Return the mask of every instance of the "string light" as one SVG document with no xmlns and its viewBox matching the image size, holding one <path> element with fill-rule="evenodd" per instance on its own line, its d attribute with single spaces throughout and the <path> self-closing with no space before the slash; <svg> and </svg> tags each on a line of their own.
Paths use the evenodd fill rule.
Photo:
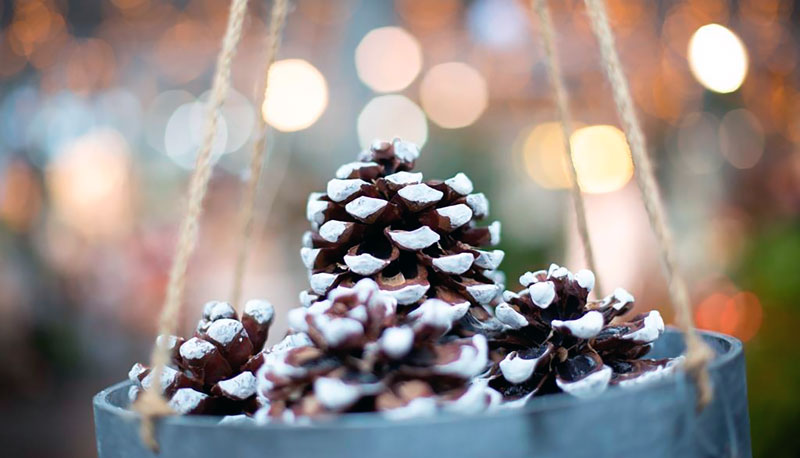
<svg viewBox="0 0 800 458">
<path fill-rule="evenodd" d="M 268 80 L 268 88 L 262 114 L 267 123 L 281 131 L 288 132 L 303 130 L 314 124 L 326 109 L 328 104 L 328 90 L 326 80 L 320 71 L 307 61 L 300 59 L 288 59 L 275 62 L 270 69 Z"/>
<path fill-rule="evenodd" d="M 443 128 L 459 128 L 467 126 L 475 122 L 485 110 L 488 104 L 488 92 L 487 85 L 483 77 L 477 70 L 466 64 L 458 62 L 438 64 L 429 70 L 422 81 L 420 89 L 420 100 L 423 108 L 432 121 Z"/>
<path fill-rule="evenodd" d="M 397 27 L 381 27 L 373 30 L 366 34 L 356 48 L 355 61 L 358 76 L 364 83 L 376 92 L 392 92 L 404 89 L 416 78 L 422 67 L 422 54 L 421 47 L 417 39 L 404 29 Z"/>
<path fill-rule="evenodd" d="M 376 139 L 389 140 L 396 137 L 413 142 L 422 147 L 427 140 L 428 130 L 425 115 L 419 106 L 404 96 L 400 95 L 387 95 L 373 98 L 365 106 L 358 117 L 357 124 L 358 135 L 361 146 L 366 148 Z"/>
<path fill-rule="evenodd" d="M 689 65 L 692 73 L 701 84 L 710 90 L 721 93 L 729 93 L 737 90 L 742 84 L 746 76 L 748 68 L 748 58 L 745 46 L 736 34 L 722 25 L 716 24 L 709 24 L 701 27 L 694 33 L 689 42 L 688 51 Z"/>
</svg>

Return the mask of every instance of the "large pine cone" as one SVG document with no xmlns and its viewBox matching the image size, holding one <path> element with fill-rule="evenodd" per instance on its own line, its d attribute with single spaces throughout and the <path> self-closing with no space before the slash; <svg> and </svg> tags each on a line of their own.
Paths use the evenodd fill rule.
<svg viewBox="0 0 800 458">
<path fill-rule="evenodd" d="M 473 184 L 462 172 L 448 180 L 423 182 L 422 173 L 410 173 L 419 154 L 418 146 L 396 139 L 392 142 L 378 141 L 359 155 L 359 161 L 343 165 L 328 184 L 326 193 L 311 193 L 306 211 L 313 228 L 304 238 L 301 254 L 304 263 L 309 270 L 311 291 L 301 293 L 301 301 L 306 307 L 338 285 L 351 286 L 364 277 L 373 278 L 382 290 L 394 297 L 400 305 L 418 305 L 428 298 L 437 298 L 451 304 L 485 305 L 494 300 L 503 288 L 491 278 L 505 255 L 501 250 L 482 250 L 478 248 L 499 243 L 500 224 L 496 221 L 487 227 L 479 227 L 474 223 L 488 215 L 488 202 L 483 193 L 473 193 Z"/>
<path fill-rule="evenodd" d="M 467 311 L 469 304 L 453 306 L 437 299 L 428 299 L 408 315 L 403 316 L 396 314 L 397 300 L 385 292 L 371 279 L 363 279 L 351 288 L 340 286 L 330 292 L 327 299 L 316 302 L 309 307 L 291 310 L 289 320 L 293 333 L 265 353 L 265 361 L 258 374 L 259 392 L 264 406 L 256 416 L 259 421 L 278 419 L 290 422 L 322 417 L 347 412 L 380 412 L 391 418 L 431 415 L 439 409 L 463 412 L 481 411 L 500 402 L 500 395 L 483 381 L 470 385 L 471 381 L 487 369 L 488 349 L 485 336 L 441 339 Z"/>
<path fill-rule="evenodd" d="M 256 396 L 256 372 L 263 362 L 263 350 L 274 315 L 273 306 L 264 300 L 251 300 L 246 303 L 240 320 L 229 303 L 213 301 L 206 304 L 194 336 L 187 340 L 174 336 L 160 336 L 159 339 L 167 339 L 171 350 L 171 364 L 163 369 L 160 388 L 169 401 L 170 407 L 178 414 L 200 414 L 233 415 L 253 412 L 259 407 Z M 133 383 L 129 395 L 133 403 L 143 389 L 150 389 L 153 383 L 151 369 L 137 362 L 129 372 L 129 378 Z"/>
<path fill-rule="evenodd" d="M 561 391 L 580 397 L 591 396 L 603 391 L 609 385 L 626 386 L 656 379 L 670 373 L 682 359 L 637 359 L 648 353 L 653 343 L 664 331 L 664 324 L 658 310 L 633 317 L 630 321 L 614 320 L 633 308 L 634 297 L 622 288 L 600 301 L 588 301 L 587 298 L 595 283 L 592 271 L 582 270 L 574 274 L 565 268 L 553 264 L 548 271 L 529 272 L 520 277 L 520 283 L 526 288 L 518 293 L 504 292 L 504 302 L 495 308 L 495 318 L 505 326 L 503 330 L 490 336 L 494 364 L 490 385 L 501 392 L 506 400 L 517 400 L 520 405 L 533 394 Z"/>
</svg>

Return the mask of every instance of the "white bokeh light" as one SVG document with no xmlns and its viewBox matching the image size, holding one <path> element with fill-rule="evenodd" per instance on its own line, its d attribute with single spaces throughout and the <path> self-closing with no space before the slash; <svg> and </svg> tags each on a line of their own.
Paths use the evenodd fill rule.
<svg viewBox="0 0 800 458">
<path fill-rule="evenodd" d="M 362 147 L 367 148 L 375 139 L 388 140 L 397 137 L 413 142 L 421 147 L 425 144 L 428 134 L 427 122 L 424 114 L 420 107 L 403 95 L 387 95 L 373 98 L 364 107 L 358 117 L 357 126 L 359 140 Z"/>
<path fill-rule="evenodd" d="M 689 65 L 692 73 L 701 84 L 710 90 L 721 93 L 729 93 L 737 90 L 742 84 L 746 76 L 748 68 L 748 60 L 747 51 L 743 43 L 735 33 L 725 27 L 718 24 L 709 24 L 701 27 L 694 33 L 689 42 L 688 51 Z"/>
</svg>

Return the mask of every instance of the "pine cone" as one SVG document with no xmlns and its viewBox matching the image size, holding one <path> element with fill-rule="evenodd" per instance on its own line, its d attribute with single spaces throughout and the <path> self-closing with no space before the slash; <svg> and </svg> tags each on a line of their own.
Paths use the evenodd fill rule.
<svg viewBox="0 0 800 458">
<path fill-rule="evenodd" d="M 305 234 L 300 255 L 309 271 L 311 290 L 301 294 L 301 301 L 306 307 L 338 285 L 351 286 L 363 277 L 371 278 L 402 306 L 417 306 L 428 298 L 436 298 L 451 304 L 485 305 L 490 303 L 503 288 L 491 278 L 505 255 L 501 250 L 480 250 L 484 245 L 496 245 L 499 241 L 500 225 L 497 221 L 486 227 L 479 227 L 474 223 L 488 215 L 488 202 L 483 193 L 473 193 L 473 184 L 462 172 L 448 180 L 423 182 L 422 173 L 410 173 L 419 154 L 418 146 L 395 138 L 392 142 L 377 141 L 354 162 L 341 166 L 328 184 L 326 193 L 312 193 L 308 199 L 307 214 L 313 230 Z"/>
<path fill-rule="evenodd" d="M 587 297 L 594 285 L 594 273 L 585 269 L 574 274 L 565 268 L 553 264 L 548 271 L 529 272 L 520 277 L 520 283 L 526 288 L 518 293 L 507 291 L 503 294 L 505 302 L 495 307 L 495 317 L 505 328 L 489 337 L 494 365 L 490 378 L 490 385 L 502 393 L 507 401 L 516 400 L 520 406 L 532 395 L 556 391 L 563 391 L 579 397 L 588 397 L 603 391 L 609 385 L 627 386 L 655 379 L 672 372 L 681 359 L 637 359 L 649 353 L 653 342 L 664 332 L 664 323 L 658 311 L 636 316 L 624 323 L 614 319 L 627 313 L 633 306 L 634 297 L 620 287 L 602 301 L 588 301 Z"/>
<path fill-rule="evenodd" d="M 254 412 L 257 408 L 255 373 L 264 361 L 262 350 L 275 314 L 271 303 L 259 299 L 246 302 L 241 319 L 237 317 L 234 308 L 226 302 L 213 301 L 206 304 L 194 336 L 188 340 L 173 336 L 160 336 L 159 339 L 167 339 L 171 350 L 171 364 L 164 368 L 161 379 L 161 389 L 169 400 L 170 407 L 179 414 L 202 414 L 233 415 Z M 152 384 L 152 370 L 137 362 L 129 373 L 129 379 L 134 383 L 129 394 L 132 403 L 144 389 L 149 389 Z"/>
<path fill-rule="evenodd" d="M 371 279 L 362 279 L 352 288 L 340 286 L 330 292 L 327 299 L 316 302 L 308 307 L 291 310 L 289 320 L 292 333 L 265 353 L 265 362 L 258 373 L 259 393 L 265 405 L 256 416 L 261 421 L 278 419 L 291 422 L 350 412 L 381 412 L 389 418 L 405 418 L 432 414 L 439 409 L 467 412 L 481 411 L 498 402 L 501 395 L 482 382 L 470 385 L 471 379 L 486 370 L 488 347 L 484 336 L 441 339 L 468 310 L 468 303 L 454 306 L 437 299 L 428 299 L 406 316 L 397 315 L 397 298 L 379 289 L 379 285 Z"/>
</svg>

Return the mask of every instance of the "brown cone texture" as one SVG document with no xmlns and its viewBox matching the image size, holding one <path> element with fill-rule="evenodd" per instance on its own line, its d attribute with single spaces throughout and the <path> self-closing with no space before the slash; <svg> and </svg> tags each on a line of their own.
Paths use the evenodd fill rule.
<svg viewBox="0 0 800 458">
<path fill-rule="evenodd" d="M 256 396 L 256 379 L 254 375 L 263 362 L 263 350 L 274 315 L 273 306 L 266 301 L 252 300 L 246 303 L 240 319 L 230 303 L 213 301 L 206 304 L 194 336 L 188 340 L 173 336 L 162 336 L 158 339 L 168 339 L 171 350 L 171 364 L 163 369 L 160 386 L 172 410 L 180 414 L 234 415 L 254 412 L 258 407 Z M 153 384 L 151 369 L 137 362 L 129 372 L 129 378 L 133 384 L 129 393 L 132 402 Z"/>
<path fill-rule="evenodd" d="M 528 272 L 519 279 L 525 288 L 518 293 L 504 292 L 504 302 L 495 308 L 495 318 L 504 327 L 490 336 L 491 356 L 494 362 L 489 384 L 502 393 L 506 401 L 519 400 L 520 404 L 531 395 L 562 391 L 580 397 L 590 397 L 602 392 L 610 385 L 629 386 L 653 380 L 671 373 L 683 359 L 638 359 L 648 353 L 653 343 L 664 331 L 664 322 L 657 311 L 635 316 L 627 322 L 617 319 L 632 309 L 634 297 L 620 287 L 602 301 L 588 301 L 588 296 L 594 285 L 594 276 L 591 271 L 583 270 L 573 273 L 554 264 L 546 271 Z"/>
<path fill-rule="evenodd" d="M 307 216 L 313 229 L 305 235 L 301 256 L 309 272 L 311 290 L 300 295 L 306 307 L 338 285 L 351 286 L 363 278 L 371 278 L 402 306 L 416 306 L 428 298 L 437 298 L 454 305 L 465 303 L 477 306 L 491 303 L 503 288 L 492 279 L 505 254 L 500 250 L 486 248 L 499 243 L 500 226 L 497 221 L 483 228 L 476 223 L 488 215 L 488 201 L 482 193 L 473 193 L 473 185 L 467 176 L 461 173 L 445 181 L 423 181 L 423 174 L 411 172 L 420 150 L 414 144 L 396 139 L 391 142 L 378 141 L 361 153 L 357 161 L 340 167 L 334 179 L 330 180 L 325 193 L 313 193 L 308 199 Z"/>
<path fill-rule="evenodd" d="M 259 392 L 264 406 L 257 416 L 258 421 L 278 421 L 295 422 L 347 412 L 380 412 L 391 419 L 431 415 L 440 409 L 465 412 L 484 410 L 500 400 L 500 395 L 482 383 L 470 384 L 472 380 L 486 369 L 488 349 L 484 335 L 467 338 L 442 338 L 467 311 L 468 305 L 453 306 L 437 299 L 428 299 L 408 315 L 397 315 L 397 299 L 380 289 L 372 279 L 363 279 L 351 288 L 340 286 L 330 292 L 327 299 L 316 302 L 309 307 L 292 310 L 288 319 L 293 333 L 264 354 L 265 362 L 258 374 Z"/>
</svg>

